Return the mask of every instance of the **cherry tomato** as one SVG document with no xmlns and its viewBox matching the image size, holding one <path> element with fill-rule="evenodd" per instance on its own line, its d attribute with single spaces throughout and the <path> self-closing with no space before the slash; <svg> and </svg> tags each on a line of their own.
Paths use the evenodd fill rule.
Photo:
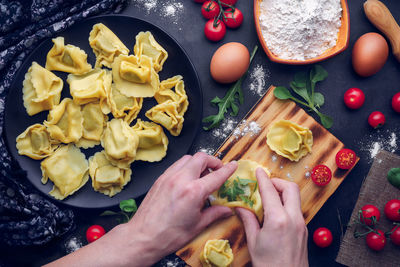
<svg viewBox="0 0 400 267">
<path fill-rule="evenodd" d="M 363 91 L 361 89 L 357 88 L 351 88 L 347 90 L 344 95 L 344 101 L 346 106 L 351 109 L 358 109 L 362 107 L 365 101 L 365 95 Z"/>
<path fill-rule="evenodd" d="M 400 113 L 400 92 L 399 92 L 395 94 L 392 99 L 392 107 L 396 112 Z"/>
<path fill-rule="evenodd" d="M 237 0 L 220 0 L 220 1 L 223 7 L 224 6 L 232 6 L 236 4 Z"/>
<path fill-rule="evenodd" d="M 220 12 L 220 10 L 219 5 L 215 2 L 211 0 L 203 3 L 201 10 L 201 12 L 204 18 L 208 19 L 212 19 L 218 16 Z"/>
<path fill-rule="evenodd" d="M 332 176 L 332 173 L 328 166 L 324 165 L 317 165 L 312 169 L 311 176 L 312 180 L 316 185 L 320 186 L 324 186 L 328 184 L 331 180 Z"/>
<path fill-rule="evenodd" d="M 368 118 L 368 123 L 369 123 L 371 127 L 375 128 L 375 129 L 380 127 L 384 125 L 385 121 L 385 117 L 384 114 L 378 111 L 375 111 L 371 113 Z"/>
<path fill-rule="evenodd" d="M 400 225 L 395 225 L 391 231 L 390 238 L 393 244 L 400 246 Z"/>
<path fill-rule="evenodd" d="M 336 162 L 337 166 L 341 169 L 345 169 L 345 170 L 349 169 L 353 167 L 356 161 L 356 154 L 353 150 L 349 149 L 341 149 L 336 155 Z"/>
<path fill-rule="evenodd" d="M 324 227 L 319 227 L 321 228 L 316 229 L 313 235 L 313 240 L 315 244 L 319 247 L 324 248 L 330 246 L 333 240 L 333 238 L 332 234 L 330 230 Z"/>
<path fill-rule="evenodd" d="M 400 200 L 398 199 L 392 199 L 386 203 L 384 210 L 384 212 L 387 218 L 392 221 L 399 222 L 400 222 Z"/>
<path fill-rule="evenodd" d="M 199 3 L 203 3 L 207 0 L 194 0 L 194 2 Z"/>
<path fill-rule="evenodd" d="M 377 230 L 378 233 L 373 232 L 369 233 L 366 237 L 366 242 L 369 248 L 373 249 L 371 250 L 379 251 L 383 250 L 384 247 L 386 243 L 386 238 L 384 232 L 380 230 Z"/>
<path fill-rule="evenodd" d="M 233 12 L 231 8 L 229 8 L 224 11 L 226 18 L 226 20 L 224 17 L 224 21 L 227 27 L 232 28 L 237 28 L 242 24 L 243 20 L 243 15 L 241 11 L 239 9 L 235 8 L 235 9 Z"/>
<path fill-rule="evenodd" d="M 101 237 L 105 234 L 105 231 L 103 227 L 99 225 L 93 225 L 89 227 L 86 232 L 86 237 L 88 242 L 91 243 L 95 241 Z"/>
<path fill-rule="evenodd" d="M 376 206 L 368 204 L 366 205 L 364 205 L 361 209 L 362 213 L 362 217 L 360 213 L 360 220 L 363 224 L 364 223 L 369 226 L 372 226 L 378 222 L 380 218 L 380 213 L 379 209 Z"/>
<path fill-rule="evenodd" d="M 220 20 L 219 20 L 214 23 L 214 19 L 210 19 L 210 20 L 206 22 L 204 30 L 206 37 L 210 40 L 215 42 L 221 40 L 225 35 L 226 31 L 226 27 L 224 23 Z"/>
</svg>

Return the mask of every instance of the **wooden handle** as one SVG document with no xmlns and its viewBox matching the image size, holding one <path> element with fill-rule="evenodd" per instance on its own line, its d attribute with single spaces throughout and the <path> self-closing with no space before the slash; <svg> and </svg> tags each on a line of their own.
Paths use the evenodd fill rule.
<svg viewBox="0 0 400 267">
<path fill-rule="evenodd" d="M 364 4 L 364 11 L 366 15 L 370 22 L 376 26 L 380 31 L 384 33 L 389 40 L 392 46 L 392 50 L 394 55 L 400 63 L 400 27 L 396 22 L 388 8 L 381 2 L 377 0 L 367 0 Z"/>
</svg>

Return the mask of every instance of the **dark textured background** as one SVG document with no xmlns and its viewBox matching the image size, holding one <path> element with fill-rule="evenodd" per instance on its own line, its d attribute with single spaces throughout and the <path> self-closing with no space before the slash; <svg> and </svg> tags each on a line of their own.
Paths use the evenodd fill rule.
<svg viewBox="0 0 400 267">
<path fill-rule="evenodd" d="M 388 61 L 382 70 L 377 74 L 369 78 L 361 78 L 353 70 L 351 64 L 351 48 L 358 37 L 367 32 L 377 31 L 369 22 L 364 15 L 362 5 L 364 1 L 360 0 L 349 0 L 351 28 L 350 46 L 345 52 L 320 64 L 330 73 L 328 79 L 319 85 L 317 89 L 325 95 L 326 102 L 321 111 L 334 117 L 334 126 L 329 130 L 350 148 L 356 151 L 361 158 L 359 163 L 311 222 L 308 227 L 311 236 L 314 230 L 321 226 L 331 228 L 334 238 L 334 243 L 329 248 L 323 249 L 318 248 L 309 240 L 309 258 L 311 266 L 341 266 L 334 261 L 339 248 L 341 229 L 338 214 L 340 214 L 342 224 L 346 226 L 355 203 L 363 180 L 366 176 L 372 161 L 366 147 L 379 139 L 389 138 L 391 132 L 396 132 L 399 138 L 400 128 L 400 114 L 395 113 L 391 108 L 390 103 L 391 98 L 395 93 L 400 91 L 400 65 L 390 53 Z M 181 45 L 186 49 L 198 72 L 202 83 L 204 104 L 204 115 L 214 114 L 217 110 L 208 103 L 215 95 L 222 96 L 229 87 L 220 85 L 214 82 L 209 75 L 209 62 L 214 51 L 224 42 L 237 41 L 244 43 L 251 50 L 258 41 L 254 25 L 252 0 L 238 0 L 237 6 L 244 13 L 245 19 L 243 25 L 237 30 L 228 30 L 224 40 L 218 43 L 211 43 L 206 40 L 203 33 L 204 21 L 200 13 L 200 6 L 190 0 L 160 1 L 160 6 L 147 11 L 142 0 L 133 1 L 122 14 L 132 16 L 146 20 L 160 27 L 176 38 Z M 78 228 L 72 233 L 61 240 L 57 240 L 44 247 L 39 248 L 2 251 L 6 261 L 13 265 L 37 265 L 46 263 L 65 254 L 64 243 L 66 239 L 73 235 L 84 239 L 84 233 L 88 226 L 94 223 L 104 225 L 107 231 L 113 226 L 113 219 L 97 217 L 100 211 L 89 211 L 75 210 Z M 272 73 L 266 85 L 288 85 L 296 71 L 307 70 L 308 66 L 290 66 L 271 63 L 263 51 L 259 50 L 252 65 L 259 64 Z M 366 94 L 366 102 L 360 110 L 351 111 L 346 108 L 342 100 L 344 92 L 351 87 L 360 87 Z M 212 134 L 201 131 L 191 152 L 197 151 L 200 147 L 217 148 L 223 140 L 215 138 Z M 380 110 L 386 115 L 387 123 L 381 130 L 372 130 L 367 123 L 367 117 L 373 110 Z M 242 118 L 251 107 L 258 100 L 257 96 L 248 91 L 250 79 L 246 79 L 243 85 L 245 97 L 245 103 L 241 106 L 238 119 Z M 173 2 L 181 2 L 184 7 L 182 12 L 177 12 L 177 18 L 165 17 L 159 11 L 161 6 Z M 393 13 L 394 17 L 400 22 L 400 2 L 385 0 L 384 2 Z M 134 25 L 121 25 L 121 27 L 134 27 Z M 396 154 L 400 153 L 398 148 Z"/>
</svg>

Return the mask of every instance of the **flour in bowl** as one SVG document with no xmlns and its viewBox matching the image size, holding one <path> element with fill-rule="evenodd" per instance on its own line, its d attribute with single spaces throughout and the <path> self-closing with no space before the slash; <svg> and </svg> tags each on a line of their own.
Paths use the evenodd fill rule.
<svg viewBox="0 0 400 267">
<path fill-rule="evenodd" d="M 277 56 L 283 59 L 302 60 L 311 59 L 323 54 L 326 50 L 335 46 L 337 42 L 339 29 L 341 26 L 342 9 L 340 0 L 263 0 L 260 5 L 260 23 L 263 36 L 270 51 Z"/>
</svg>

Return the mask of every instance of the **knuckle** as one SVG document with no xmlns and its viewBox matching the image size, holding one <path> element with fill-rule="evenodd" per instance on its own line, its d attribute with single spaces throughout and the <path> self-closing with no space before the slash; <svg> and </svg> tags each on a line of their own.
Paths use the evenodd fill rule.
<svg viewBox="0 0 400 267">
<path fill-rule="evenodd" d="M 274 219 L 274 224 L 277 229 L 283 229 L 287 227 L 288 223 L 288 217 L 285 215 L 279 215 L 281 216 L 276 216 Z"/>
<path fill-rule="evenodd" d="M 290 182 L 289 186 L 291 189 L 291 190 L 299 192 L 300 190 L 298 184 L 293 182 Z"/>
</svg>

